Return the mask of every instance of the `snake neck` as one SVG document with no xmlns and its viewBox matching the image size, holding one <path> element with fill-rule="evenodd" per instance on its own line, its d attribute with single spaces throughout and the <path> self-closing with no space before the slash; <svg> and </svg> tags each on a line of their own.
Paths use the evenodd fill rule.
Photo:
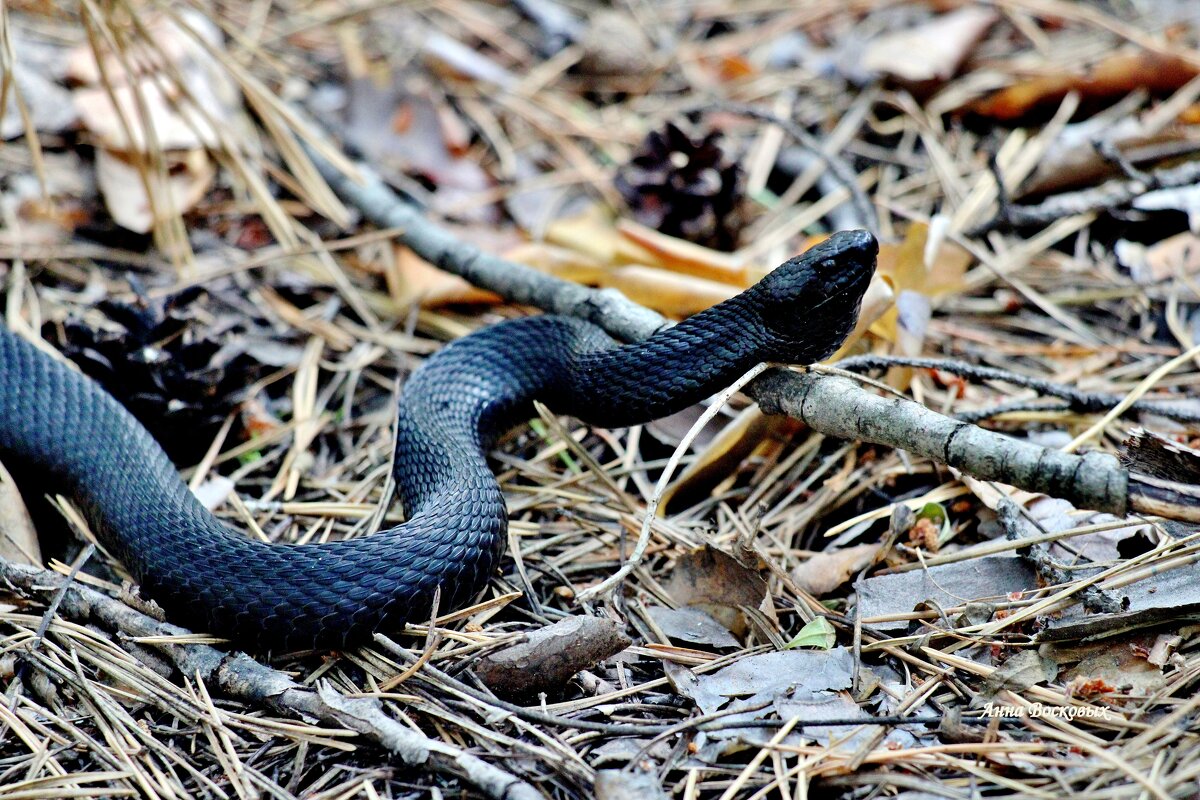
<svg viewBox="0 0 1200 800">
<path fill-rule="evenodd" d="M 753 306 L 736 298 L 664 330 L 644 342 L 619 346 L 592 326 L 579 344 L 580 353 L 569 373 L 569 383 L 559 397 L 547 400 L 552 409 L 600 427 L 623 427 L 645 423 L 683 410 L 723 389 L 766 357 L 768 352 Z"/>
<path fill-rule="evenodd" d="M 719 314 L 702 313 L 639 343 L 620 345 L 595 325 L 577 319 L 547 315 L 501 323 L 453 343 L 412 377 L 401 394 L 394 465 L 400 500 L 410 518 L 452 498 L 497 494 L 484 456 L 503 432 L 533 414 L 532 400 L 541 400 L 553 411 L 602 427 L 628 427 L 675 413 L 715 393 L 760 361 L 766 351 L 750 304 L 729 302 L 719 306 Z"/>
</svg>

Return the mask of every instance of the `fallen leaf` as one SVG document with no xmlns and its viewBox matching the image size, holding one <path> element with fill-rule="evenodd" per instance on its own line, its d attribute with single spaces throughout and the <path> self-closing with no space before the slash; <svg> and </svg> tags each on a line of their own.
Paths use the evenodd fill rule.
<svg viewBox="0 0 1200 800">
<path fill-rule="evenodd" d="M 1101 141 L 1114 148 L 1130 163 L 1136 166 L 1196 152 L 1200 145 L 1194 125 L 1175 124 L 1162 129 L 1147 130 L 1144 118 L 1129 114 L 1116 119 L 1106 115 L 1098 116 L 1065 126 L 1045 153 L 1032 173 L 1013 192 L 1013 199 L 1039 197 L 1097 183 L 1103 179 L 1121 175 L 1121 167 L 1110 157 L 1106 157 L 1096 145 Z"/>
<path fill-rule="evenodd" d="M 1042 74 L 1016 80 L 1014 84 L 974 102 L 965 108 L 969 112 L 1001 121 L 1013 121 L 1040 109 L 1057 106 L 1068 93 L 1076 92 L 1086 101 L 1104 101 L 1124 96 L 1139 89 L 1145 89 L 1158 95 L 1175 91 L 1197 75 L 1197 67 L 1184 59 L 1140 49 L 1126 49 L 1107 56 L 1082 74 L 1070 74 L 1053 65 L 1047 65 Z"/>
<path fill-rule="evenodd" d="M 692 698 L 705 714 L 716 713 L 734 698 L 746 697 L 751 699 L 745 705 L 753 705 L 762 701 L 770 702 L 780 695 L 798 688 L 811 692 L 848 689 L 853 682 L 854 658 L 846 648 L 838 647 L 828 651 L 808 650 L 787 650 L 743 657 L 729 666 L 708 674 L 697 676 Z"/>
<path fill-rule="evenodd" d="M 1200 273 L 1200 236 L 1190 231 L 1185 231 L 1150 245 L 1122 239 L 1116 242 L 1114 249 L 1119 263 L 1129 269 L 1133 280 L 1140 285 L 1148 285 L 1171 279 Z"/>
<path fill-rule="evenodd" d="M 597 800 L 667 800 L 668 796 L 662 787 L 656 770 L 652 768 L 646 769 L 636 768 L 632 770 L 626 769 L 597 770 L 594 785 L 594 795 Z"/>
<path fill-rule="evenodd" d="M 644 248 L 638 249 L 634 243 L 619 233 L 611 210 L 600 204 L 596 204 L 576 214 L 556 219 L 547 226 L 543 236 L 546 242 L 583 254 L 598 264 L 606 266 L 617 264 L 619 252 L 626 263 L 653 263 L 654 257 L 652 252 Z"/>
<path fill-rule="evenodd" d="M 4 465 L 0 463 L 0 557 L 13 562 L 42 568 L 43 562 L 36 530 L 14 481 Z"/>
<path fill-rule="evenodd" d="M 26 105 L 30 124 L 35 132 L 58 134 L 75 126 L 79 117 L 71 101 L 71 92 L 40 71 L 26 67 L 23 63 L 17 62 L 11 69 L 12 84 L 5 98 L 5 104 L 0 122 L 0 139 L 7 140 L 26 134 L 26 125 L 18 105 L 18 93 Z"/>
<path fill-rule="evenodd" d="M 876 618 L 911 612 L 922 604 L 951 608 L 977 601 L 1006 598 L 1013 594 L 1037 589 L 1037 576 L 1024 560 L 1009 554 L 979 557 L 966 561 L 899 573 L 875 576 L 858 581 L 853 585 L 859 599 L 860 613 L 865 623 L 889 631 L 908 628 L 908 621 L 883 621 Z"/>
<path fill-rule="evenodd" d="M 880 544 L 864 544 L 856 546 L 818 553 L 810 557 L 793 570 L 792 579 L 797 587 L 818 598 L 824 596 L 844 583 L 873 563 L 878 556 Z"/>
<path fill-rule="evenodd" d="M 703 609 L 736 636 L 743 636 L 747 629 L 747 621 L 739 606 L 758 608 L 767 597 L 767 584 L 758 573 L 742 565 L 731 556 L 709 545 L 705 545 L 679 557 L 673 567 L 664 587 L 672 600 L 679 606 L 693 606 Z"/>
<path fill-rule="evenodd" d="M 733 285 L 646 266 L 623 266 L 606 271 L 601 277 L 598 285 L 619 290 L 633 302 L 651 307 L 666 315 L 682 317 L 697 313 L 738 294 L 739 288 Z"/>
<path fill-rule="evenodd" d="M 699 608 L 687 607 L 676 609 L 654 605 L 645 609 L 657 627 L 670 639 L 709 646 L 716 648 L 737 648 L 741 643 L 722 625 L 712 616 Z"/>
<path fill-rule="evenodd" d="M 182 213 L 194 207 L 206 194 L 216 176 L 216 168 L 205 150 L 199 149 L 169 155 L 169 169 L 164 192 L 162 182 L 151 178 L 150 183 L 155 190 L 155 201 L 152 207 L 147 190 L 146 182 L 129 153 L 96 149 L 96 178 L 107 208 L 115 221 L 124 228 L 139 233 L 149 232 L 157 222 L 168 218 L 174 213 Z"/>
<path fill-rule="evenodd" d="M 137 150 L 147 153 L 153 141 L 161 150 L 189 150 L 203 147 L 216 148 L 220 141 L 213 127 L 197 109 L 177 91 L 178 87 L 164 78 L 148 76 L 131 85 L 116 86 L 110 96 L 105 88 L 84 88 L 74 92 L 74 104 L 83 124 L 99 141 L 103 148 L 120 151 Z M 219 109 L 205 109 L 210 112 L 216 111 L 216 120 L 226 116 L 226 111 Z M 154 133 L 151 141 L 147 128 Z"/>
<path fill-rule="evenodd" d="M 1165 686 L 1166 682 L 1162 666 L 1151 663 L 1148 659 L 1149 647 L 1136 646 L 1140 639 L 1148 645 L 1153 643 L 1149 636 L 1136 639 L 1120 638 L 1106 643 L 1064 672 L 1062 679 L 1070 686 L 1106 684 L 1123 693 L 1139 697 L 1144 697 L 1156 693 Z"/>
<path fill-rule="evenodd" d="M 865 69 L 890 76 L 903 82 L 918 83 L 946 80 L 953 76 L 972 49 L 1000 16 L 993 9 L 974 6 L 968 6 L 938 16 L 918 26 L 885 34 L 867 43 L 861 55 L 861 66 Z"/>
<path fill-rule="evenodd" d="M 491 185 L 489 177 L 474 159 L 455 155 L 453 125 L 449 125 L 429 93 L 408 92 L 403 74 L 391 75 L 387 82 L 379 82 L 368 76 L 349 81 L 347 102 L 344 111 L 344 136 L 385 173 L 421 176 L 436 187 L 429 199 L 440 213 L 482 220 L 490 218 L 494 212 L 492 205 L 462 204 L 474 199 Z"/>
<path fill-rule="evenodd" d="M 197 36 L 212 48 L 223 49 L 224 35 L 219 26 L 203 12 L 196 9 L 183 8 L 173 12 L 174 17 L 146 12 L 139 20 L 147 35 L 126 40 L 120 53 L 115 55 L 104 40 L 99 43 L 99 52 L 103 65 L 97 62 L 97 52 L 90 42 L 73 48 L 66 56 L 63 67 L 64 73 L 71 83 L 95 86 L 107 81 L 114 86 L 127 85 L 132 78 L 161 74 L 169 64 L 184 72 L 190 88 L 199 71 L 206 73 L 205 79 L 215 79 L 222 81 L 221 94 L 227 101 L 237 95 L 228 74 L 193 36 Z M 189 30 L 182 29 L 175 19 L 183 23 Z"/>
<path fill-rule="evenodd" d="M 976 707 L 993 698 L 1001 691 L 1007 690 L 1019 693 L 1035 685 L 1052 681 L 1058 674 L 1058 665 L 1056 661 L 1035 649 L 1021 650 L 1012 655 L 997 669 L 987 677 L 979 693 L 972 701 L 972 705 Z"/>
<path fill-rule="evenodd" d="M 887 279 L 897 297 L 905 291 L 914 291 L 932 299 L 962 291 L 965 273 L 973 259 L 967 251 L 951 242 L 942 239 L 931 244 L 931 227 L 923 223 L 912 223 L 907 228 L 904 239 L 898 244 L 884 243 L 880 248 L 878 259 L 877 274 Z M 892 308 L 871 325 L 871 332 L 889 341 L 895 341 L 899 310 Z"/>
<path fill-rule="evenodd" d="M 740 289 L 748 287 L 758 276 L 752 276 L 748 268 L 730 255 L 692 242 L 662 233 L 632 220 L 620 219 L 616 224 L 619 235 L 638 246 L 629 260 L 638 263 L 645 263 L 697 277 L 728 284 Z M 654 260 L 645 259 L 645 253 L 651 254 Z M 617 257 L 624 255 L 618 250 Z"/>
<path fill-rule="evenodd" d="M 215 510 L 221 507 L 229 496 L 233 494 L 235 489 L 235 483 L 227 477 L 222 475 L 214 475 L 195 488 L 193 494 L 203 507 L 211 511 Z"/>
<path fill-rule="evenodd" d="M 785 649 L 808 648 L 823 650 L 830 650 L 836 643 L 836 630 L 830 622 L 824 616 L 819 616 L 806 623 L 793 639 L 785 644 Z"/>
<path fill-rule="evenodd" d="M 492 292 L 476 287 L 463 278 L 434 267 L 406 246 L 397 244 L 394 248 L 394 268 L 385 269 L 385 277 L 390 295 L 401 310 L 416 304 L 426 307 L 434 307 L 453 303 L 492 304 L 500 302 L 499 296 Z"/>
<path fill-rule="evenodd" d="M 912 747 L 916 742 L 916 737 L 907 731 L 899 728 L 886 729 L 881 726 L 868 724 L 871 716 L 854 702 L 845 692 L 808 692 L 799 690 L 775 699 L 773 706 L 780 719 L 798 718 L 805 723 L 801 731 L 804 737 L 815 740 L 825 746 L 837 743 L 837 748 L 843 752 L 856 752 L 864 745 L 884 733 L 879 749 Z M 824 720 L 842 720 L 863 718 L 863 726 L 856 727 L 843 725 L 825 726 L 810 724 Z"/>
<path fill-rule="evenodd" d="M 543 241 L 521 242 L 503 253 L 506 259 L 523 264 L 564 279 L 580 283 L 598 284 L 609 267 L 584 252 Z"/>
</svg>

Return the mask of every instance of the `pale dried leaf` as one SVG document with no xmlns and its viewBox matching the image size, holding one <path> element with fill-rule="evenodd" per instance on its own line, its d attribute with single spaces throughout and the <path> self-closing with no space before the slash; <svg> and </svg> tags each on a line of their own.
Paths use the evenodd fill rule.
<svg viewBox="0 0 1200 800">
<path fill-rule="evenodd" d="M 14 481 L 4 466 L 0 463 L 0 557 L 12 562 L 38 567 L 42 567 L 43 561 L 36 530 Z"/>
<path fill-rule="evenodd" d="M 818 598 L 829 593 L 874 562 L 880 549 L 880 544 L 865 544 L 832 551 L 822 552 L 812 556 L 792 571 L 792 578 L 797 587 Z"/>
<path fill-rule="evenodd" d="M 966 6 L 955 11 L 941 15 L 919 26 L 883 35 L 868 43 L 861 56 L 863 68 L 888 75 L 900 80 L 913 83 L 947 79 L 952 77 L 975 45 L 999 17 L 997 12 L 989 8 Z"/>
<path fill-rule="evenodd" d="M 199 149 L 182 154 L 175 162 L 166 181 L 165 196 L 160 192 L 152 209 L 142 175 L 127 154 L 99 148 L 96 152 L 96 178 L 107 208 L 115 221 L 123 227 L 138 233 L 147 233 L 155 226 L 156 216 L 166 218 L 173 212 L 181 213 L 191 209 L 205 196 L 216 175 L 216 168 L 205 150 Z M 161 186 L 160 182 L 152 181 L 152 185 Z"/>
</svg>

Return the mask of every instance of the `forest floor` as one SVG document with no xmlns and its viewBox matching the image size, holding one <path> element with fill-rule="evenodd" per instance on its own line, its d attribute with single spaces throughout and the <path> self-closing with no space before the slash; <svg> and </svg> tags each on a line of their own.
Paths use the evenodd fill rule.
<svg viewBox="0 0 1200 800">
<path fill-rule="evenodd" d="M 390 478 L 396 397 L 407 376 L 446 344 L 488 324 L 545 310 L 588 314 L 617 337 L 633 339 L 739 293 L 784 261 L 838 230 L 867 228 L 880 240 L 878 271 L 851 339 L 811 380 L 879 403 L 765 415 L 748 395 L 731 392 L 677 415 L 632 429 L 597 429 L 541 408 L 490 454 L 511 518 L 504 560 L 478 601 L 344 651 L 239 654 L 217 631 L 180 631 L 130 594 L 129 575 L 53 486 L 22 496 L 0 468 L 0 798 L 697 798 L 908 797 L 1170 798 L 1200 796 L 1200 530 L 1193 507 L 1200 408 L 1200 12 L 1190 0 L 1151 3 L 1002 0 L 980 3 L 567 0 L 205 4 L 160 0 L 70 3 L 17 1 L 0 5 L 0 294 L 6 326 L 80 366 L 151 429 L 203 503 L 240 530 L 272 542 L 309 543 L 363 536 L 403 521 Z M 1011 442 L 1082 460 L 1060 494 L 1006 465 Z M 947 419 L 984 428 L 961 455 L 936 438 Z M 1075 486 L 1094 478 L 1119 493 L 1101 499 Z"/>
</svg>

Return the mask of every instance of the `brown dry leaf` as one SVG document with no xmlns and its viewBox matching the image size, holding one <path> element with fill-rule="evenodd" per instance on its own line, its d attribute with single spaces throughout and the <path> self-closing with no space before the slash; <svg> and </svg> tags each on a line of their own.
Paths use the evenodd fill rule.
<svg viewBox="0 0 1200 800">
<path fill-rule="evenodd" d="M 211 63 L 210 57 L 193 38 L 170 18 L 147 12 L 138 22 L 146 28 L 147 37 L 132 37 L 119 56 L 112 53 L 104 43 L 101 47 L 102 69 L 90 44 L 84 44 L 74 48 L 67 54 L 64 66 L 64 73 L 72 83 L 97 86 L 105 76 L 111 85 L 118 86 L 128 83 L 130 73 L 126 68 L 126 63 L 131 67 L 132 75 L 143 76 L 160 73 L 167 64 L 186 66 Z M 224 36 L 219 27 L 206 15 L 191 9 L 181 9 L 177 12 L 180 19 L 212 47 L 223 47 Z M 225 74 L 225 70 L 214 70 L 220 74 Z"/>
<path fill-rule="evenodd" d="M 508 250 L 503 254 L 506 259 L 529 266 L 564 279 L 581 283 L 594 284 L 599 283 L 605 273 L 609 268 L 584 252 L 544 242 L 525 242 Z"/>
<path fill-rule="evenodd" d="M 104 88 L 81 88 L 74 93 L 75 107 L 85 127 L 98 138 L 101 145 L 109 149 L 147 151 L 149 135 L 146 128 L 152 131 L 153 140 L 162 150 L 187 150 L 202 147 L 216 147 L 219 139 L 211 125 L 181 97 L 175 86 L 160 78 L 146 76 L 135 84 L 115 87 L 111 97 Z"/>
<path fill-rule="evenodd" d="M 1105 686 L 1138 697 L 1144 697 L 1160 690 L 1166 683 L 1162 668 L 1150 662 L 1148 658 L 1153 638 L 1149 636 L 1140 636 L 1133 640 L 1121 639 L 1097 648 L 1073 667 L 1066 671 L 1062 677 L 1074 694 L 1083 694 L 1077 689 L 1088 686 Z"/>
<path fill-rule="evenodd" d="M 1130 270 L 1131 276 L 1137 284 L 1145 285 L 1200 272 L 1200 236 L 1188 230 L 1147 246 L 1130 240 L 1119 240 L 1114 247 L 1119 262 Z"/>
<path fill-rule="evenodd" d="M 510 258 L 563 278 L 606 288 L 616 288 L 632 301 L 649 307 L 665 315 L 678 318 L 698 313 L 739 293 L 745 287 L 644 264 L 627 264 L 623 266 L 607 266 L 591 257 L 589 251 L 573 251 L 568 248 L 531 244 L 510 252 Z M 886 286 L 881 291 L 887 293 Z"/>
<path fill-rule="evenodd" d="M 604 287 L 616 288 L 636 303 L 648 306 L 664 314 L 678 317 L 691 315 L 732 297 L 741 290 L 732 285 L 646 266 L 631 265 L 612 269 L 602 274 L 599 284 Z"/>
<path fill-rule="evenodd" d="M 438 269 L 403 245 L 395 245 L 393 267 L 384 271 L 389 293 L 399 308 L 407 308 L 414 304 L 430 307 L 455 303 L 470 303 L 493 304 L 501 301 L 496 294 L 474 286 L 463 278 Z"/>
<path fill-rule="evenodd" d="M 555 274 L 608 288 L 616 288 L 632 300 L 670 316 L 680 317 L 696 313 L 731 297 L 766 273 L 740 264 L 728 255 L 678 238 L 667 236 L 630 220 L 616 220 L 603 208 L 596 206 L 576 215 L 556 220 L 547 226 L 545 242 L 580 254 L 578 262 L 544 251 L 533 250 L 533 257 L 525 262 Z"/>
<path fill-rule="evenodd" d="M 887 75 L 906 83 L 924 83 L 932 81 L 944 81 L 953 76 L 972 49 L 999 17 L 993 9 L 968 6 L 952 12 L 938 16 L 925 23 L 909 29 L 882 35 L 867 44 L 861 57 L 861 68 Z"/>
<path fill-rule="evenodd" d="M 1096 143 L 1102 141 L 1119 151 L 1123 157 L 1136 166 L 1159 161 L 1166 157 L 1185 155 L 1200 150 L 1200 131 L 1186 124 L 1175 124 L 1160 130 L 1152 112 L 1143 116 L 1129 115 L 1114 119 L 1107 114 L 1065 126 L 1031 174 L 1013 193 L 1014 199 L 1036 197 L 1094 184 L 1106 178 L 1121 175 L 1120 166 L 1100 151 Z"/>
<path fill-rule="evenodd" d="M 767 597 L 767 584 L 757 572 L 742 565 L 731 556 L 709 545 L 705 545 L 678 558 L 665 585 L 667 593 L 675 603 L 681 606 L 693 606 L 703 609 L 736 636 L 743 636 L 747 629 L 747 621 L 739 606 L 758 608 Z"/>
<path fill-rule="evenodd" d="M 966 111 L 1001 121 L 1013 121 L 1041 108 L 1055 106 L 1070 92 L 1078 92 L 1084 101 L 1101 101 L 1123 96 L 1141 88 L 1157 94 L 1174 92 L 1198 74 L 1197 67 L 1183 59 L 1143 50 L 1124 50 L 1108 57 L 1094 65 L 1085 75 L 1066 74 L 1049 64 L 1046 74 L 1018 80 L 1015 84 L 970 104 Z"/>
<path fill-rule="evenodd" d="M 852 578 L 875 561 L 880 549 L 880 544 L 865 544 L 817 554 L 798 566 L 792 573 L 792 578 L 797 587 L 817 598 L 824 596 Z"/>
<path fill-rule="evenodd" d="M 87 44 L 74 49 L 68 57 L 67 75 L 82 87 L 74 92 L 74 104 L 84 126 L 100 139 L 101 144 L 111 150 L 186 150 L 217 146 L 220 140 L 213 126 L 228 124 L 240 108 L 240 94 L 232 78 L 200 44 L 171 20 L 151 17 L 147 25 L 154 45 L 132 41 L 119 58 L 105 50 L 100 54 L 105 66 L 102 73 L 95 54 Z M 222 48 L 223 33 L 202 14 L 185 9 L 180 18 L 213 48 Z M 111 96 L 100 79 L 103 74 L 113 88 Z M 133 76 L 123 67 L 122 58 L 131 65 Z"/>
<path fill-rule="evenodd" d="M 168 174 L 164 194 L 161 184 L 151 175 L 150 180 L 155 192 L 155 203 L 152 208 L 142 175 L 129 153 L 96 149 L 96 179 L 107 207 L 114 220 L 123 227 L 138 233 L 148 233 L 157 222 L 168 218 L 175 212 L 182 213 L 192 208 L 205 196 L 216 175 L 216 167 L 205 150 L 199 149 L 164 155 L 168 157 Z"/>
<path fill-rule="evenodd" d="M 461 145 L 458 121 L 440 110 L 440 106 L 429 93 L 408 92 L 403 75 L 398 74 L 381 83 L 370 77 L 356 78 L 347 83 L 348 99 L 345 111 L 344 135 L 348 141 L 364 153 L 370 161 L 385 170 L 424 177 L 437 188 L 431 196 L 433 207 L 440 212 L 460 217 L 468 216 L 479 221 L 490 221 L 491 205 L 469 204 L 491 185 L 490 178 L 476 160 L 455 154 Z"/>
<path fill-rule="evenodd" d="M 616 222 L 617 231 L 626 240 L 636 245 L 637 249 L 631 253 L 617 251 L 616 258 L 632 263 L 650 264 L 689 275 L 726 283 L 739 288 L 747 288 L 752 281 L 748 268 L 727 254 L 681 239 L 667 235 L 631 220 L 621 219 Z M 653 255 L 649 260 L 645 256 L 646 251 Z"/>
<path fill-rule="evenodd" d="M 545 241 L 582 254 L 599 264 L 608 265 L 618 263 L 618 253 L 622 253 L 625 263 L 653 263 L 655 259 L 651 251 L 644 248 L 634 252 L 635 246 L 618 232 L 611 212 L 600 204 L 596 204 L 577 214 L 556 219 L 547 226 L 544 235 Z"/>
<path fill-rule="evenodd" d="M 897 244 L 884 244 L 880 247 L 877 272 L 889 282 L 897 296 L 906 291 L 913 291 L 930 298 L 951 294 L 961 290 L 963 277 L 972 260 L 971 255 L 954 243 L 942 241 L 931 261 L 927 261 L 930 227 L 923 223 L 912 223 L 907 230 L 903 241 Z M 870 328 L 871 333 L 893 342 L 897 334 L 898 310 L 893 308 L 881 316 Z"/>
<path fill-rule="evenodd" d="M 39 567 L 44 563 L 42 557 L 36 531 L 14 481 L 3 465 L 0 463 L 0 557 L 12 562 Z"/>
</svg>

